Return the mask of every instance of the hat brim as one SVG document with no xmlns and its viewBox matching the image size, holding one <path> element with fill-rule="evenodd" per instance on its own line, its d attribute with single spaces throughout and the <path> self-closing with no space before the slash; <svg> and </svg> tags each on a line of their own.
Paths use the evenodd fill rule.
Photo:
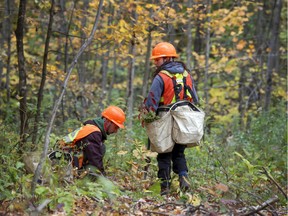
<svg viewBox="0 0 288 216">
<path fill-rule="evenodd" d="M 155 56 L 152 56 L 151 55 L 150 60 L 152 60 L 163 57 L 171 57 L 178 58 L 178 55 L 173 55 L 169 56 L 165 55 L 159 55 Z"/>
</svg>

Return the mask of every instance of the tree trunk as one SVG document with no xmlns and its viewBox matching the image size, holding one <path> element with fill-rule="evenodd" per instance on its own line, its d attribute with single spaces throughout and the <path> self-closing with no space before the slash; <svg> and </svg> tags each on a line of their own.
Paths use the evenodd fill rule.
<svg viewBox="0 0 288 216">
<path fill-rule="evenodd" d="M 133 84 L 135 72 L 135 64 L 136 44 L 136 37 L 135 32 L 132 32 L 132 38 L 130 42 L 129 57 L 128 56 L 129 60 L 128 81 L 127 98 L 127 128 L 132 128 L 132 124 L 133 124 L 132 120 L 133 114 L 134 92 L 134 86 Z M 137 21 L 137 18 L 136 5 L 133 5 L 134 9 L 133 7 L 132 12 L 133 21 L 132 26 L 136 25 Z"/>
<path fill-rule="evenodd" d="M 186 64 L 188 68 L 188 69 L 192 70 L 192 39 L 192 22 L 191 15 L 190 17 L 188 12 L 187 34 L 187 44 L 186 53 L 187 59 Z M 194 0 L 188 0 L 187 7 L 187 9 L 191 10 L 192 9 L 193 1 Z"/>
<path fill-rule="evenodd" d="M 245 72 L 244 67 L 241 71 L 240 69 L 240 78 L 239 82 L 238 97 L 238 103 L 239 103 L 238 107 L 238 111 L 240 116 L 239 121 L 240 128 L 243 129 L 244 123 L 244 118 L 245 110 L 244 106 L 245 88 Z"/>
<path fill-rule="evenodd" d="M 107 79 L 108 67 L 110 51 L 110 46 L 109 46 L 104 54 L 102 62 L 101 71 L 102 69 L 102 79 L 101 86 L 102 90 L 101 92 L 100 101 L 99 105 L 101 110 L 105 107 L 104 106 L 103 102 L 105 102 L 107 98 L 106 99 L 107 93 Z M 113 7 L 111 3 L 109 5 L 109 14 L 113 14 Z M 107 26 L 110 26 L 112 22 L 112 16 L 109 16 Z M 107 35 L 111 35 L 112 31 L 112 29 L 110 28 L 108 28 L 107 33 Z"/>
<path fill-rule="evenodd" d="M 87 74 L 88 76 L 85 66 L 86 53 L 82 53 L 84 54 L 79 57 L 79 61 L 77 67 L 78 75 L 80 84 L 81 83 L 85 83 L 85 82 L 87 79 Z M 86 26 L 87 22 L 87 18 L 88 14 L 83 14 L 81 21 L 81 24 L 84 28 Z M 82 0 L 83 4 L 83 11 L 87 11 L 87 10 L 89 6 L 89 0 Z M 87 37 L 85 31 L 81 31 L 82 44 L 83 43 L 84 43 Z M 81 95 L 79 96 L 82 96 L 82 92 Z"/>
<path fill-rule="evenodd" d="M 255 34 L 257 35 L 257 39 L 255 44 L 256 46 L 256 61 L 258 65 L 259 69 L 259 74 L 257 78 L 262 81 L 259 87 L 259 93 L 258 91 L 259 98 L 258 98 L 260 105 L 258 106 L 263 107 L 264 107 L 264 102 L 263 97 L 260 91 L 262 88 L 264 82 L 265 84 L 265 73 L 266 71 L 264 70 L 265 54 L 267 48 L 266 41 L 266 36 L 267 28 L 266 30 L 267 25 L 266 22 L 265 13 L 267 9 L 267 2 L 264 0 L 259 0 L 258 2 L 262 4 L 263 4 L 263 8 L 258 8 L 257 15 L 257 22 L 255 23 L 256 27 L 256 31 Z"/>
<path fill-rule="evenodd" d="M 10 0 L 5 0 L 5 16 L 6 18 L 4 22 L 3 32 L 3 36 L 6 38 L 4 39 L 7 43 L 7 52 L 6 71 L 6 81 L 5 86 L 7 99 L 7 103 L 9 103 L 10 99 L 10 72 L 11 54 L 11 17 L 10 19 L 11 13 L 12 3 L 14 3 Z"/>
<path fill-rule="evenodd" d="M 37 104 L 37 109 L 35 118 L 33 134 L 32 139 L 32 143 L 35 145 L 34 148 L 36 147 L 36 143 L 37 135 L 39 120 L 40 120 L 41 108 L 43 97 L 43 93 L 46 80 L 47 70 L 47 66 L 49 47 L 50 39 L 52 32 L 53 19 L 54 11 L 54 0 L 51 0 L 50 16 L 49 20 L 47 33 L 46 37 L 45 48 L 43 58 L 42 72 L 41 81 L 38 93 Z"/>
<path fill-rule="evenodd" d="M 127 103 L 127 125 L 128 128 L 132 128 L 132 122 L 133 110 L 134 94 L 133 83 L 135 71 L 135 60 L 134 55 L 135 57 L 136 47 L 135 41 L 136 39 L 134 34 L 132 39 L 131 42 L 129 53 L 129 54 L 134 57 L 129 57 L 129 63 L 128 80 L 128 84 Z"/>
<path fill-rule="evenodd" d="M 67 73 L 68 64 L 69 60 L 68 50 L 69 38 L 69 34 L 72 21 L 75 10 L 76 4 L 76 0 L 73 1 L 73 6 L 72 11 L 70 16 L 69 21 L 65 21 L 65 26 L 67 26 L 65 29 L 65 37 L 64 54 L 64 72 Z M 63 99 L 61 103 L 61 111 L 62 121 L 64 122 L 66 121 L 65 112 L 65 108 L 64 110 L 65 104 L 65 100 Z M 60 2 L 61 8 L 62 13 L 63 11 L 63 18 L 64 20 L 65 2 L 62 0 Z M 72 42 L 71 41 L 71 46 L 72 46 Z M 72 48 L 72 50 L 74 50 L 73 47 Z"/>
<path fill-rule="evenodd" d="M 143 79 L 142 95 L 144 98 L 147 94 L 148 90 L 148 86 L 150 71 L 150 57 L 151 53 L 152 39 L 151 34 L 152 30 L 149 30 L 147 42 L 147 50 L 145 58 L 145 69 Z"/>
<path fill-rule="evenodd" d="M 25 68 L 24 46 L 23 44 L 24 30 L 25 23 L 26 7 L 26 0 L 20 0 L 19 7 L 17 23 L 17 27 L 15 32 L 17 44 L 17 49 L 19 80 L 19 92 L 20 110 L 19 108 L 20 116 L 20 144 L 19 148 L 20 152 L 22 152 L 24 144 L 25 144 L 28 130 L 27 108 L 27 83 L 26 79 L 27 79 Z"/>
<path fill-rule="evenodd" d="M 278 51 L 279 35 L 280 21 L 282 5 L 282 0 L 275 0 L 275 7 L 273 11 L 273 17 L 271 33 L 271 37 L 269 45 L 269 49 L 270 51 L 268 57 L 267 69 L 266 82 L 265 102 L 264 106 L 264 110 L 267 111 L 269 110 L 271 100 L 272 88 L 272 81 L 273 68 L 275 71 L 276 67 L 277 58 L 279 58 L 279 49 Z"/>
<path fill-rule="evenodd" d="M 112 76 L 109 87 L 108 98 L 108 104 L 110 104 L 112 99 L 111 97 L 113 86 L 115 81 L 115 77 L 117 68 L 117 53 L 114 51 L 113 62 Z M 114 48 L 113 50 L 117 50 L 116 49 L 114 44 Z"/>
<path fill-rule="evenodd" d="M 198 15 L 198 16 L 195 23 L 195 28 L 194 45 L 194 52 L 200 54 L 202 50 L 202 46 L 203 42 L 202 40 L 202 36 L 201 32 L 204 32 L 204 30 L 202 27 L 202 22 L 204 22 L 204 20 L 200 19 L 200 15 Z M 201 80 L 200 70 L 199 65 L 195 57 L 194 59 L 194 70 L 196 74 L 197 75 L 196 80 Z M 198 14 L 204 13 L 204 11 L 199 5 L 197 9 L 195 12 Z"/>
<path fill-rule="evenodd" d="M 205 56 L 205 66 L 204 83 L 204 95 L 206 107 L 206 112 L 208 112 L 209 96 L 208 76 L 209 70 L 209 65 L 210 47 L 210 16 L 208 16 L 207 21 L 206 41 Z M 207 13 L 210 14 L 211 12 L 211 0 L 207 0 L 207 6 L 208 10 Z"/>
</svg>

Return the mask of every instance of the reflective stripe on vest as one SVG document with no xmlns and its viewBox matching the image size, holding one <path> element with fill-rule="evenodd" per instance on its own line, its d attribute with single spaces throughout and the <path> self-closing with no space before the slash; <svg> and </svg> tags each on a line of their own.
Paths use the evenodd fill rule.
<svg viewBox="0 0 288 216">
<path fill-rule="evenodd" d="M 164 83 L 164 88 L 163 93 L 160 100 L 160 105 L 168 105 L 177 101 L 182 100 L 187 100 L 191 102 L 193 102 L 192 82 L 192 78 L 186 70 L 182 73 L 172 74 L 167 71 L 164 70 L 160 71 L 158 75 L 161 77 Z"/>
<path fill-rule="evenodd" d="M 90 134 L 94 132 L 99 131 L 100 133 L 100 129 L 97 126 L 89 124 L 88 124 L 81 127 L 70 133 L 64 137 L 63 136 L 63 141 L 68 145 L 72 147 L 74 146 L 76 142 L 84 138 Z"/>
</svg>

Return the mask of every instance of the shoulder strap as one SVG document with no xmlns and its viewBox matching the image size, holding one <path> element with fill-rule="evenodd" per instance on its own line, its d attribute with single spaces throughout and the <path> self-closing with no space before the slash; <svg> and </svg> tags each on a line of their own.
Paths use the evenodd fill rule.
<svg viewBox="0 0 288 216">
<path fill-rule="evenodd" d="M 171 79 L 173 76 L 174 75 L 165 70 L 160 70 L 162 71 L 158 72 L 166 75 L 170 77 Z"/>
<path fill-rule="evenodd" d="M 190 75 L 191 80 L 192 84 L 192 88 L 193 88 L 194 82 L 190 74 L 186 71 L 185 72 L 184 71 L 185 75 L 183 74 L 184 90 L 184 98 L 187 98 L 186 90 L 187 92 L 187 89 L 190 94 L 194 103 L 195 102 L 197 101 L 197 97 L 196 97 L 194 92 L 188 84 L 187 86 L 186 80 L 189 75 Z"/>
<path fill-rule="evenodd" d="M 160 76 L 161 77 L 161 74 L 165 74 L 166 75 L 172 79 L 173 86 L 174 90 L 175 100 L 178 101 L 180 100 L 180 93 L 182 90 L 182 85 L 177 83 L 177 77 L 169 72 L 165 70 L 162 70 L 158 73 L 161 73 Z"/>
</svg>

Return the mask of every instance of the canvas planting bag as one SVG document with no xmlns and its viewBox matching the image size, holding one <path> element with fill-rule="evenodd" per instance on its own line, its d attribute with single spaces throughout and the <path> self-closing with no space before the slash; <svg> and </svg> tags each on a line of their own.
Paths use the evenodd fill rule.
<svg viewBox="0 0 288 216">
<path fill-rule="evenodd" d="M 204 122 L 205 114 L 201 109 L 197 107 L 193 104 L 187 101 L 180 101 L 172 105 L 170 112 L 173 118 L 173 120 L 172 137 L 175 143 L 187 145 L 189 147 L 195 146 L 199 143 L 203 136 L 204 130 Z"/>
<path fill-rule="evenodd" d="M 168 108 L 168 112 L 159 112 L 159 117 L 161 118 L 150 123 L 145 123 L 146 132 L 150 140 L 151 146 L 151 151 L 157 152 L 158 153 L 171 152 L 173 148 L 174 144 L 171 133 L 173 125 L 173 118 Z"/>
</svg>

